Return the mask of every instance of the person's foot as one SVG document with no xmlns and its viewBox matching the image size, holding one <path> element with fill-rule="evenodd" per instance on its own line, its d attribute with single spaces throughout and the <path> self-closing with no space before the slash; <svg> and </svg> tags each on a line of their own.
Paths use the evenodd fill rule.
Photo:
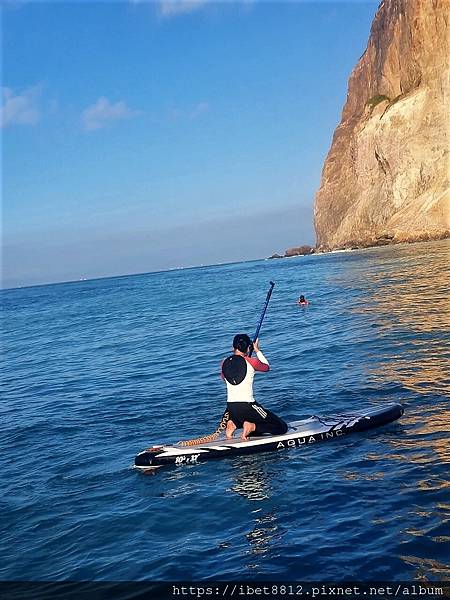
<svg viewBox="0 0 450 600">
<path fill-rule="evenodd" d="M 229 420 L 227 423 L 225 434 L 227 439 L 231 439 L 233 436 L 234 431 L 236 430 L 236 426 L 232 420 Z"/>
<path fill-rule="evenodd" d="M 243 425 L 243 429 L 242 438 L 243 440 L 247 440 L 250 433 L 254 432 L 257 426 L 253 423 L 244 421 Z"/>
</svg>

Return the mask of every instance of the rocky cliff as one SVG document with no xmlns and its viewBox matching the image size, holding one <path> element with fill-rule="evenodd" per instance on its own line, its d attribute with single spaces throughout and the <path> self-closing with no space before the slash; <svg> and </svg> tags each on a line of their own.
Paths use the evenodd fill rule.
<svg viewBox="0 0 450 600">
<path fill-rule="evenodd" d="M 373 22 L 367 48 L 351 74 L 342 119 L 334 134 L 332 144 L 324 165 L 321 183 L 315 202 L 315 224 L 318 248 L 323 250 L 446 237 L 450 236 L 449 144 L 450 140 L 449 64 L 450 56 L 450 0 L 384 0 L 379 7 Z"/>
</svg>

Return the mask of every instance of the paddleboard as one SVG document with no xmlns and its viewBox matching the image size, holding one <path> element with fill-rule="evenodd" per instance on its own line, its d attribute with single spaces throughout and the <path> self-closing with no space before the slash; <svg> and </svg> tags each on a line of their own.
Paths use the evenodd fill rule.
<svg viewBox="0 0 450 600">
<path fill-rule="evenodd" d="M 404 412 L 402 405 L 396 403 L 392 403 L 352 413 L 342 413 L 326 416 L 312 416 L 306 419 L 288 423 L 289 428 L 286 434 L 274 436 L 269 435 L 250 437 L 247 441 L 240 438 L 240 430 L 235 431 L 233 438 L 228 439 L 223 435 L 214 441 L 193 446 L 171 445 L 156 445 L 141 452 L 135 457 L 135 468 L 144 471 L 153 470 L 166 465 L 183 465 L 200 463 L 212 459 L 225 458 L 265 451 L 295 448 L 335 439 L 355 432 L 359 432 L 390 423 L 401 417 Z"/>
</svg>

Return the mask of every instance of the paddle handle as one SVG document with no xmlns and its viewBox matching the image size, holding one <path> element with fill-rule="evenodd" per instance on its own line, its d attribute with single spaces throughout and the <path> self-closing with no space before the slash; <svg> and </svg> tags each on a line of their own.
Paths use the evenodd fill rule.
<svg viewBox="0 0 450 600">
<path fill-rule="evenodd" d="M 255 333 L 253 337 L 253 342 L 255 342 L 258 338 L 261 327 L 267 310 L 268 306 L 272 293 L 275 283 L 271 281 L 270 285 L 263 308 L 258 325 L 257 326 Z M 251 356 L 253 351 L 253 347 L 252 345 L 249 352 L 249 356 Z"/>
</svg>

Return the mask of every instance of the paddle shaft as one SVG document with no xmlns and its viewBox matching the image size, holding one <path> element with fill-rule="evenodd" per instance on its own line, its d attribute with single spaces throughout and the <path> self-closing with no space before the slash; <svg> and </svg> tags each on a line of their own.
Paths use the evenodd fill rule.
<svg viewBox="0 0 450 600">
<path fill-rule="evenodd" d="M 255 342 L 258 338 L 261 327 L 267 310 L 268 306 L 272 293 L 275 284 L 274 282 L 270 282 L 270 287 L 267 294 L 266 298 L 260 318 L 259 322 L 256 329 L 255 333 L 253 337 L 253 342 Z M 253 351 L 253 347 L 252 345 L 249 352 L 250 357 Z"/>
</svg>

